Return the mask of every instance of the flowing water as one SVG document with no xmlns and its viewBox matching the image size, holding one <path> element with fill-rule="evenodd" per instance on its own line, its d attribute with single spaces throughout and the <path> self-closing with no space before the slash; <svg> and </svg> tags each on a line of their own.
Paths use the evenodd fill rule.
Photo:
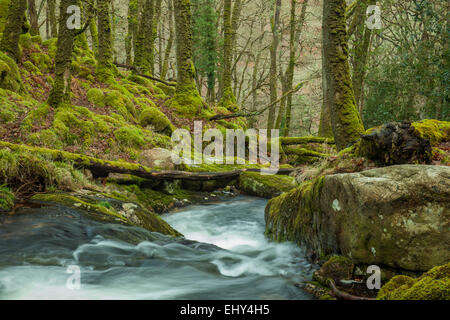
<svg viewBox="0 0 450 320">
<path fill-rule="evenodd" d="M 0 217 L 0 299 L 310 299 L 309 295 L 295 285 L 310 278 L 312 271 L 301 249 L 291 243 L 276 244 L 264 238 L 264 208 L 267 200 L 244 197 L 240 197 L 229 201 L 210 205 L 193 206 L 176 213 L 165 215 L 164 219 L 177 230 L 184 234 L 185 238 L 175 239 L 134 227 L 96 222 L 89 219 L 76 210 L 56 206 L 34 209 L 22 209 L 17 215 Z M 72 274 L 67 273 L 68 267 L 74 265 L 80 267 L 80 290 L 69 290 L 67 283 Z"/>
</svg>

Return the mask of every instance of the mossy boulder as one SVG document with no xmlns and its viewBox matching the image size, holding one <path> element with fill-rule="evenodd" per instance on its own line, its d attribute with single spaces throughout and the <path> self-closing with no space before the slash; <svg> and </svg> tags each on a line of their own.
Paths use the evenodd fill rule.
<svg viewBox="0 0 450 320">
<path fill-rule="evenodd" d="M 326 279 L 331 278 L 336 284 L 341 280 L 347 280 L 352 278 L 353 272 L 355 266 L 351 259 L 347 257 L 339 256 L 332 256 L 329 260 L 325 262 L 315 275 L 315 278 Z M 327 285 L 325 282 L 323 285 Z M 323 280 L 320 281 L 323 282 Z"/>
<path fill-rule="evenodd" d="M 163 133 L 169 135 L 174 131 L 174 127 L 170 121 L 165 114 L 158 109 L 153 107 L 148 107 L 142 111 L 139 117 L 139 122 L 142 127 L 150 127 L 151 130 L 156 132 Z"/>
<path fill-rule="evenodd" d="M 296 182 L 294 177 L 287 176 L 273 175 L 264 175 L 258 172 L 244 172 L 240 175 L 239 182 L 239 188 L 241 192 L 254 196 L 266 198 L 271 198 L 276 197 L 280 195 L 284 192 L 288 192 L 297 186 Z"/>
<path fill-rule="evenodd" d="M 174 170 L 175 166 L 172 159 L 172 151 L 162 148 L 156 148 L 149 150 L 144 150 L 140 155 L 140 163 L 147 167 L 156 169 L 161 170 Z"/>
<path fill-rule="evenodd" d="M 94 105 L 99 107 L 103 107 L 104 105 L 104 101 L 105 97 L 103 91 L 100 89 L 96 88 L 92 88 L 87 91 L 87 97 L 88 101 Z"/>
<path fill-rule="evenodd" d="M 153 232 L 158 232 L 166 235 L 175 236 L 181 236 L 181 234 L 172 228 L 155 213 L 145 209 L 138 204 L 121 200 L 116 197 L 82 190 L 78 192 L 72 193 L 38 194 L 32 197 L 31 201 L 39 203 L 60 204 L 74 209 L 78 209 L 93 218 L 99 220 L 109 222 L 121 223 L 138 226 Z"/>
<path fill-rule="evenodd" d="M 450 168 L 442 166 L 408 165 L 400 165 L 354 173 L 331 175 L 303 183 L 300 187 L 271 200 L 266 207 L 266 233 L 275 240 L 292 240 L 305 246 L 318 257 L 339 253 L 351 259 L 355 264 L 382 265 L 393 268 L 414 271 L 425 271 L 436 265 L 443 264 L 450 260 L 450 235 L 448 231 L 450 218 Z"/>
<path fill-rule="evenodd" d="M 8 56 L 4 53 L 0 51 L 0 88 L 6 89 L 18 93 L 22 92 L 23 87 L 22 80 L 17 64 Z"/>
<path fill-rule="evenodd" d="M 418 278 L 417 279 L 402 275 L 394 277 L 386 284 L 380 290 L 377 297 L 378 300 L 450 300 L 450 262 L 445 265 L 435 267 Z"/>
</svg>

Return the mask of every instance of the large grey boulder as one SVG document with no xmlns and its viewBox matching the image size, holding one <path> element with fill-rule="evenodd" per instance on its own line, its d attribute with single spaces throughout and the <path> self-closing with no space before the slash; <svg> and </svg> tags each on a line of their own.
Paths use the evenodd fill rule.
<svg viewBox="0 0 450 320">
<path fill-rule="evenodd" d="M 153 148 L 155 149 L 145 150 L 141 152 L 140 159 L 141 164 L 150 168 L 154 168 L 160 170 L 175 170 L 175 165 L 172 159 L 172 151 L 162 148 Z"/>
<path fill-rule="evenodd" d="M 444 166 L 400 165 L 376 169 L 357 173 L 332 175 L 320 178 L 269 202 L 266 212 L 267 233 L 274 238 L 294 240 L 319 254 L 340 253 L 349 257 L 357 264 L 373 264 L 414 271 L 425 271 L 437 265 L 441 265 L 450 261 L 450 168 Z"/>
</svg>

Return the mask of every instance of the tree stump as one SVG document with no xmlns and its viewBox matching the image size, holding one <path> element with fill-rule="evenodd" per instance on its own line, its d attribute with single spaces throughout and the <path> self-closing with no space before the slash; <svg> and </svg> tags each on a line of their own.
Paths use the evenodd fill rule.
<svg viewBox="0 0 450 320">
<path fill-rule="evenodd" d="M 368 134 L 361 136 L 360 154 L 365 157 L 382 165 L 410 164 L 417 163 L 430 164 L 432 160 L 432 148 L 429 140 L 421 138 L 415 133 L 415 129 L 408 120 L 401 123 L 389 123 L 377 128 Z"/>
</svg>

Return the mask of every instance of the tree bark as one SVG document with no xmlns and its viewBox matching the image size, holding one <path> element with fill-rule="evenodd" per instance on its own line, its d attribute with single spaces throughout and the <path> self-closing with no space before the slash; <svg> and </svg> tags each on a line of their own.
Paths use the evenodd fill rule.
<svg viewBox="0 0 450 320">
<path fill-rule="evenodd" d="M 277 92 L 278 88 L 277 84 L 278 80 L 277 65 L 277 55 L 279 43 L 279 37 L 278 30 L 280 18 L 281 4 L 281 0 L 276 0 L 275 8 L 274 13 L 273 19 L 271 23 L 273 37 L 271 46 L 270 51 L 270 59 L 271 63 L 270 70 L 270 98 L 271 104 L 277 100 Z M 268 119 L 268 123 L 267 127 L 269 131 L 274 128 L 275 123 L 276 105 L 273 105 L 269 110 Z"/>
<path fill-rule="evenodd" d="M 233 46 L 233 39 L 232 16 L 232 0 L 224 0 L 224 11 L 223 16 L 224 34 L 223 57 L 223 71 L 222 76 L 223 90 L 221 99 L 219 105 L 226 108 L 231 111 L 237 111 L 236 99 L 233 92 L 232 83 L 232 68 Z"/>
<path fill-rule="evenodd" d="M 58 35 L 57 23 L 56 12 L 56 0 L 47 0 L 47 3 L 49 15 L 49 21 L 51 33 L 51 37 L 55 39 Z"/>
<path fill-rule="evenodd" d="M 144 5 L 143 12 L 139 24 L 139 30 L 136 43 L 135 61 L 135 66 L 139 69 L 141 73 L 148 74 L 152 74 L 153 52 L 154 48 L 152 39 L 153 37 L 153 27 L 154 5 L 154 0 L 145 0 Z"/>
<path fill-rule="evenodd" d="M 60 6 L 60 10 L 59 33 L 57 43 L 57 50 L 55 60 L 55 76 L 54 83 L 49 95 L 48 104 L 55 108 L 64 103 L 70 103 L 71 83 L 72 78 L 71 71 L 72 55 L 75 37 L 78 30 L 67 28 L 67 22 L 70 16 L 67 12 L 67 8 L 72 5 L 78 5 L 78 0 L 61 0 Z"/>
<path fill-rule="evenodd" d="M 330 104 L 331 110 L 331 122 L 334 136 L 338 150 L 344 149 L 359 139 L 364 130 L 361 118 L 357 109 L 351 80 L 349 63 L 348 58 L 348 52 L 346 22 L 345 16 L 346 6 L 345 0 L 324 0 L 323 9 L 323 34 L 324 64 L 326 76 L 331 98 Z"/>
<path fill-rule="evenodd" d="M 39 35 L 38 15 L 37 12 L 36 8 L 36 4 L 35 0 L 28 0 L 28 11 L 30 26 L 30 33 L 32 36 Z"/>
<path fill-rule="evenodd" d="M 6 18 L 5 27 L 3 31 L 3 36 L 1 40 L 0 46 L 0 50 L 4 51 L 12 58 L 17 62 L 20 58 L 19 41 L 19 37 L 23 32 L 23 26 L 26 20 L 25 12 L 27 8 L 27 0 L 14 0 L 9 3 L 8 13 Z"/>
<path fill-rule="evenodd" d="M 98 61 L 97 68 L 96 72 L 98 80 L 103 82 L 110 83 L 115 81 L 114 77 L 113 66 L 113 56 L 112 37 L 110 15 L 110 10 L 111 0 L 97 0 L 98 14 Z"/>
<path fill-rule="evenodd" d="M 169 64 L 170 56 L 172 50 L 174 38 L 174 23 L 173 18 L 174 14 L 173 5 L 173 0 L 168 0 L 169 23 L 169 37 L 165 51 L 165 52 L 162 69 L 160 77 L 161 79 L 165 80 L 167 76 Z"/>
</svg>

